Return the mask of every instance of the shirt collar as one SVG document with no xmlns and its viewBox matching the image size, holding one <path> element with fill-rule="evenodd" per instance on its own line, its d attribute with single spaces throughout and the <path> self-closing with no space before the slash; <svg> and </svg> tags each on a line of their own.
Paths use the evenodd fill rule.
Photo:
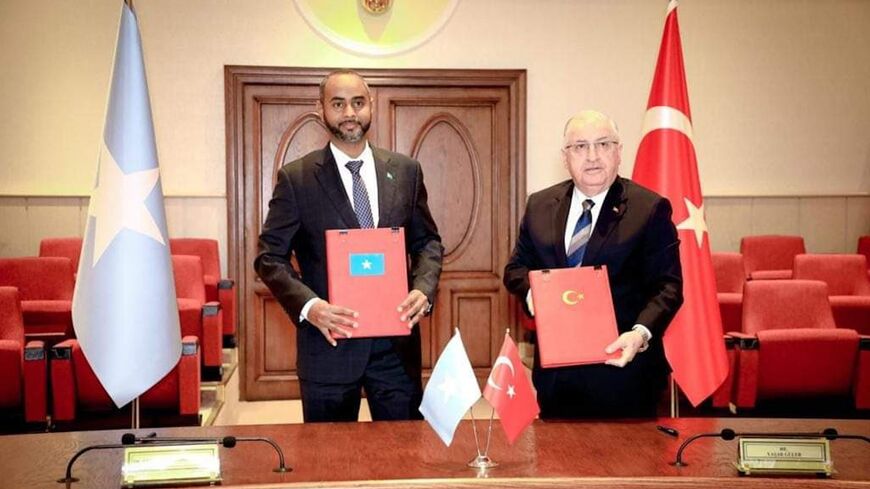
<svg viewBox="0 0 870 489">
<path fill-rule="evenodd" d="M 330 142 L 329 146 L 337 165 L 339 169 L 346 169 L 345 164 L 350 161 L 361 160 L 363 161 L 363 167 L 374 162 L 372 150 L 368 142 L 366 142 L 365 148 L 359 156 L 354 158 L 346 154 L 331 142 Z"/>
<path fill-rule="evenodd" d="M 587 199 L 591 199 L 594 203 L 594 209 L 601 209 L 606 196 L 608 192 L 612 186 L 593 196 L 587 196 L 575 186 L 573 188 L 573 199 L 580 203 Z"/>
</svg>

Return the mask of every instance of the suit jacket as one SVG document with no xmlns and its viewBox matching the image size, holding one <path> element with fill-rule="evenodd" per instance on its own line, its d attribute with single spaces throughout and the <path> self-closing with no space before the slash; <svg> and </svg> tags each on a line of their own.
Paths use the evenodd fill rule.
<svg viewBox="0 0 870 489">
<path fill-rule="evenodd" d="M 644 324 L 654 336 L 649 350 L 639 355 L 658 356 L 660 361 L 655 363 L 665 369 L 661 340 L 666 328 L 682 303 L 682 279 L 677 232 L 671 220 L 672 209 L 668 200 L 630 180 L 618 177 L 608 191 L 583 258 L 582 266 L 607 265 L 608 273 L 619 332 L 629 331 L 636 324 Z M 504 284 L 510 292 L 521 298 L 524 305 L 529 286 L 528 274 L 530 270 L 568 267 L 564 239 L 574 183 L 568 180 L 533 194 L 529 197 L 515 249 L 505 269 Z"/>
<path fill-rule="evenodd" d="M 286 165 L 278 171 L 276 184 L 259 240 L 258 255 L 254 263 L 255 270 L 297 327 L 297 370 L 300 378 L 321 382 L 351 382 L 361 377 L 367 363 L 373 339 L 338 340 L 338 347 L 332 347 L 317 328 L 306 321 L 299 322 L 301 309 L 311 298 L 320 297 L 328 301 L 325 236 L 325 230 L 359 228 L 359 224 L 343 185 L 332 153 L 328 145 Z M 400 154 L 372 147 L 377 177 L 379 216 L 378 227 L 405 227 L 406 251 L 410 257 L 409 287 L 423 292 L 433 305 L 441 269 L 443 249 L 436 225 L 429 211 L 421 166 L 418 162 Z M 421 366 L 419 327 L 413 329 L 411 336 L 391 338 L 395 347 L 402 357 L 407 371 L 414 378 L 419 378 Z M 301 275 L 294 270 L 290 262 L 291 252 L 295 252 Z"/>
</svg>

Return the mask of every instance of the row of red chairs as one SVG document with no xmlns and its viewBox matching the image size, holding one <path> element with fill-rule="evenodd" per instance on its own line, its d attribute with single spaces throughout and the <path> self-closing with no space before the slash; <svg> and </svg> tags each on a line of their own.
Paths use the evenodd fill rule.
<svg viewBox="0 0 870 489">
<path fill-rule="evenodd" d="M 855 408 L 861 410 L 870 409 L 870 336 L 861 335 L 853 329 L 836 327 L 830 303 L 828 286 L 823 281 L 794 279 L 785 281 L 769 280 L 751 280 L 744 285 L 741 330 L 728 332 L 725 337 L 730 363 L 729 376 L 713 397 L 713 407 L 755 408 L 762 401 L 827 397 L 851 398 Z"/>
<path fill-rule="evenodd" d="M 807 253 L 804 240 L 801 236 L 783 235 L 756 235 L 741 238 L 740 251 L 744 258 L 745 273 L 747 278 L 751 280 L 766 279 L 789 279 L 793 277 L 793 265 L 795 256 Z M 863 255 L 868 259 L 868 265 L 865 269 L 865 273 L 870 277 L 870 235 L 859 237 L 856 253 Z"/>
<path fill-rule="evenodd" d="M 177 254 L 172 257 L 182 336 L 195 336 L 202 348 L 202 363 L 207 377 L 220 376 L 222 361 L 222 349 L 235 334 L 235 288 L 231 281 L 214 278 L 212 267 L 217 267 L 217 243 L 213 240 L 180 239 L 171 244 L 174 251 L 191 253 L 200 249 L 200 254 Z M 44 239 L 40 250 L 41 254 L 70 253 L 72 257 L 29 257 L 0 259 L 0 286 L 14 286 L 20 291 L 26 338 L 45 341 L 50 346 L 74 336 L 72 325 L 71 306 L 74 284 L 72 260 L 77 261 L 81 247 L 80 238 Z M 224 299 L 227 309 L 223 309 L 220 299 Z M 223 317 L 229 317 L 231 321 L 227 322 Z M 211 250 L 206 254 L 202 248 Z M 227 335 L 228 323 L 231 333 Z M 212 262 L 208 268 L 205 262 Z"/>
<path fill-rule="evenodd" d="M 236 343 L 236 336 L 238 319 L 237 312 L 237 299 L 235 285 L 233 280 L 221 277 L 218 241 L 213 239 L 197 238 L 170 238 L 170 251 L 172 255 L 183 255 L 198 256 L 201 261 L 201 274 L 205 287 L 206 302 L 218 302 L 223 312 L 222 327 L 223 343 L 225 347 L 234 347 Z M 70 259 L 74 273 L 78 268 L 82 245 L 82 239 L 74 237 L 66 238 L 47 238 L 40 241 L 39 257 L 64 257 Z"/>
<path fill-rule="evenodd" d="M 827 284 L 830 302 L 835 323 L 838 327 L 854 329 L 861 334 L 870 335 L 870 277 L 866 274 L 868 258 L 859 254 L 798 254 L 793 257 L 793 263 L 789 271 L 790 276 L 802 280 L 818 280 Z M 717 286 L 717 297 L 719 302 L 724 332 L 741 331 L 743 299 L 743 292 L 749 278 L 745 272 L 745 257 L 740 253 L 712 253 Z"/>
<path fill-rule="evenodd" d="M 0 387 L 0 406 L 5 423 L 13 425 L 20 421 L 31 424 L 44 424 L 50 421 L 75 428 L 77 420 L 89 417 L 102 420 L 118 411 L 98 380 L 75 339 L 69 339 L 50 347 L 50 361 L 44 342 L 39 340 L 25 341 L 23 310 L 18 289 L 11 287 L 0 287 L 0 367 L 3 377 Z M 170 416 L 175 424 L 184 419 L 193 424 L 199 424 L 200 396 L 200 355 L 197 338 L 193 335 L 182 338 L 182 356 L 175 368 L 159 382 L 140 397 L 140 411 L 161 413 Z"/>
</svg>

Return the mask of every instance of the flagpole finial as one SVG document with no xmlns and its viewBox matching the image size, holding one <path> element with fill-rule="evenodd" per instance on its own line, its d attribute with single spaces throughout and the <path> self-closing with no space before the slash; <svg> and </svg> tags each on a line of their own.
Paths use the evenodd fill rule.
<svg viewBox="0 0 870 489">
<path fill-rule="evenodd" d="M 667 8 L 667 14 L 670 14 L 670 12 L 677 8 L 679 3 L 678 0 L 669 0 L 669 2 Z"/>
<path fill-rule="evenodd" d="M 509 336 L 510 336 L 510 328 L 506 328 L 506 335 Z"/>
</svg>

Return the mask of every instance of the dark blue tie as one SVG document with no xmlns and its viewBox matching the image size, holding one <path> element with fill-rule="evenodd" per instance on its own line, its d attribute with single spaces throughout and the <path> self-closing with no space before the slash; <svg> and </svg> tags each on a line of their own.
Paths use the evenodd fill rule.
<svg viewBox="0 0 870 489">
<path fill-rule="evenodd" d="M 349 169 L 352 175 L 352 194 L 354 210 L 361 228 L 374 228 L 374 223 L 368 193 L 364 183 L 360 175 L 360 169 L 363 163 L 360 159 L 347 162 L 345 166 Z"/>
<path fill-rule="evenodd" d="M 591 199 L 587 199 L 582 202 L 583 212 L 577 221 L 567 250 L 567 259 L 569 267 L 575 267 L 581 265 L 585 250 L 592 232 L 592 219 L 591 210 L 595 203 Z"/>
</svg>

